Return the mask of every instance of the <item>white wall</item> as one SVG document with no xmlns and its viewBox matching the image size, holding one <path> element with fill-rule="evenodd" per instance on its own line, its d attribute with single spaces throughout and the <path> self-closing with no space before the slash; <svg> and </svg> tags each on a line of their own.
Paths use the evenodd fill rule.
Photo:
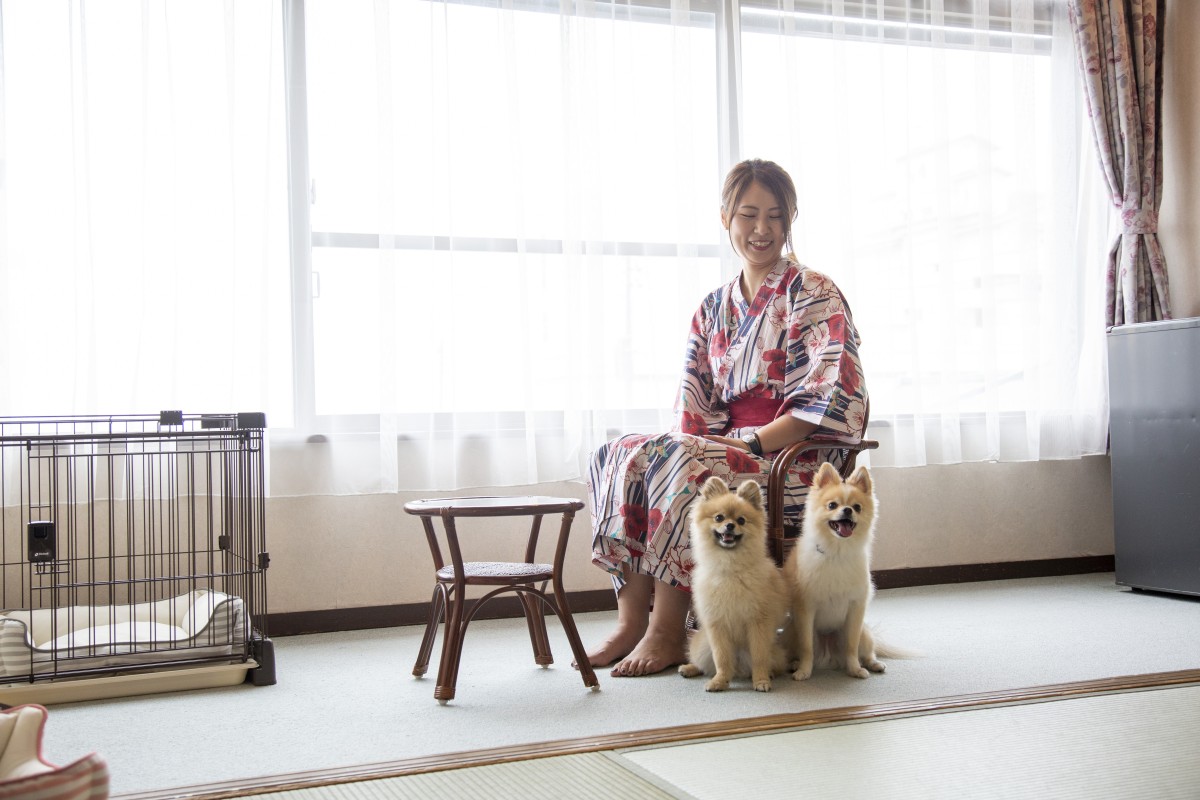
<svg viewBox="0 0 1200 800">
<path fill-rule="evenodd" d="M 1073 461 L 966 465 L 904 469 L 877 469 L 875 475 L 882 509 L 874 566 L 887 569 L 1102 555 L 1113 553 L 1110 472 L 1106 456 Z M 427 601 L 431 588 L 431 565 L 420 524 L 401 510 L 410 495 L 281 498 L 268 501 L 268 533 L 272 564 L 269 575 L 270 609 L 275 612 L 333 609 Z M 1164 137 L 1164 192 L 1159 233 L 1167 256 L 1174 317 L 1200 316 L 1200 49 L 1190 46 L 1200 28 L 1200 4 L 1190 0 L 1169 0 L 1167 5 L 1163 113 Z M 606 575 L 589 564 L 588 520 L 586 512 L 576 521 L 566 580 L 570 590 L 603 589 L 609 586 Z M 507 559 L 520 552 L 523 532 L 512 519 L 488 533 L 462 525 L 477 559 Z M 475 491 L 494 494 L 533 493 L 585 497 L 581 483 Z"/>
<path fill-rule="evenodd" d="M 1167 0 L 1163 107 L 1164 187 L 1159 232 L 1168 266 L 1173 317 L 1180 318 L 1200 316 L 1200 52 L 1193 44 L 1200 29 L 1200 4 L 1192 0 Z"/>
<path fill-rule="evenodd" d="M 980 464 L 874 471 L 881 510 L 874 566 L 881 569 L 954 565 L 1111 554 L 1113 550 L 1108 458 L 1096 457 L 1081 460 L 1014 464 Z M 268 539 L 272 559 L 269 575 L 269 608 L 273 612 L 337 609 L 428 601 L 432 585 L 432 565 L 419 521 L 402 510 L 414 494 L 347 497 L 274 498 L 268 501 Z M 522 554 L 526 523 L 518 519 L 467 520 L 458 526 L 470 560 L 515 560 Z M 574 523 L 565 581 L 570 591 L 610 588 L 608 575 L 590 564 L 589 519 L 585 509 Z M 484 489 L 459 494 L 508 494 L 533 493 L 586 498 L 582 483 L 559 483 L 520 488 Z M 549 560 L 557 525 L 543 525 L 541 560 Z"/>
</svg>

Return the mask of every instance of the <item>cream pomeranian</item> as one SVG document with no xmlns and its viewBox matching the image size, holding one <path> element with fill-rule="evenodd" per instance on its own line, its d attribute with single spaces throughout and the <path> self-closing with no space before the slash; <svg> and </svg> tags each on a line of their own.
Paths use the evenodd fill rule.
<svg viewBox="0 0 1200 800">
<path fill-rule="evenodd" d="M 704 688 L 708 691 L 723 691 L 734 677 L 750 677 L 756 691 L 770 692 L 772 675 L 784 672 L 788 658 L 777 635 L 787 616 L 789 596 L 783 574 L 768 554 L 763 500 L 759 485 L 753 481 L 745 481 L 734 493 L 721 478 L 713 477 L 704 483 L 691 515 L 691 545 L 695 564 L 692 574 L 692 602 L 700 627 L 693 633 L 688 648 L 689 661 L 677 670 L 684 678 L 714 672 Z"/>
<path fill-rule="evenodd" d="M 783 568 L 791 595 L 791 618 L 787 630 L 789 655 L 793 655 L 794 680 L 809 679 L 815 666 L 841 667 L 851 677 L 866 678 L 870 672 L 883 673 L 886 665 L 877 660 L 875 637 L 864 623 L 867 607 L 874 593 L 870 563 L 876 513 L 876 499 L 868 468 L 859 466 L 845 482 L 833 466 L 825 462 L 817 472 L 807 497 L 801 536 Z M 900 651 L 882 647 L 883 655 L 905 657 Z"/>
</svg>

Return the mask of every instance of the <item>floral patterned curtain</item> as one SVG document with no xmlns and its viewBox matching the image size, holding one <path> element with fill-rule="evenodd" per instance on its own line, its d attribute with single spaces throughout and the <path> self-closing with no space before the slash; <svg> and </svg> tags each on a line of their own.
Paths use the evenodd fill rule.
<svg viewBox="0 0 1200 800">
<path fill-rule="evenodd" d="M 1171 318 L 1165 259 L 1157 234 L 1158 210 L 1162 195 L 1162 150 L 1161 117 L 1164 0 L 1070 0 L 1069 7 L 1079 63 L 1097 148 L 1114 206 L 1121 212 L 1122 231 L 1110 250 L 1107 266 L 1107 323 L 1113 325 Z"/>
</svg>

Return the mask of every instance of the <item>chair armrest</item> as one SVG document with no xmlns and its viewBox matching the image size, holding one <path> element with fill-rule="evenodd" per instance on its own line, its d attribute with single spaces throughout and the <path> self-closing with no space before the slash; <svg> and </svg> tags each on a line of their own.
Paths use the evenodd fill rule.
<svg viewBox="0 0 1200 800">
<path fill-rule="evenodd" d="M 817 449 L 844 450 L 844 461 L 841 472 L 844 479 L 853 471 L 858 453 L 864 450 L 879 448 L 879 441 L 864 439 L 849 440 L 819 435 L 805 438 L 783 449 L 774 459 L 769 476 L 767 490 L 768 534 L 772 542 L 784 539 L 783 500 L 788 471 L 804 452 Z"/>
</svg>

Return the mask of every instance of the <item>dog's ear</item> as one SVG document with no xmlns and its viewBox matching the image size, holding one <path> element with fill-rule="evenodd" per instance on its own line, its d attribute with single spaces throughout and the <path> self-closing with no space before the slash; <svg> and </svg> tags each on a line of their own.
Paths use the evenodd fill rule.
<svg viewBox="0 0 1200 800">
<path fill-rule="evenodd" d="M 728 493 L 729 488 L 723 479 L 716 476 L 711 476 L 704 484 L 701 491 L 703 497 L 708 498 L 713 498 Z"/>
<path fill-rule="evenodd" d="M 869 494 L 872 492 L 872 480 L 867 466 L 858 466 L 851 475 L 846 483 L 856 486 L 863 492 Z"/>
<path fill-rule="evenodd" d="M 840 483 L 842 480 L 840 475 L 830 462 L 824 462 L 819 469 L 813 481 L 813 486 L 817 488 L 821 488 L 831 484 Z"/>
<path fill-rule="evenodd" d="M 761 489 L 758 483 L 752 480 L 745 480 L 739 487 L 737 491 L 737 495 L 757 508 L 761 509 L 763 504 Z"/>
</svg>

